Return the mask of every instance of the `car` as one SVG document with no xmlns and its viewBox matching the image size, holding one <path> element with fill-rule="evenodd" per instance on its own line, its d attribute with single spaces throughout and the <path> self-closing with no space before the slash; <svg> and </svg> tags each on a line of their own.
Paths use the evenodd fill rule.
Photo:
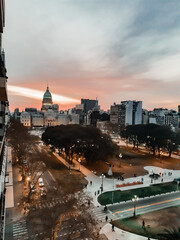
<svg viewBox="0 0 180 240">
<path fill-rule="evenodd" d="M 46 196 L 46 192 L 45 188 L 41 188 L 40 191 L 40 196 L 42 197 Z"/>
<path fill-rule="evenodd" d="M 36 191 L 36 188 L 32 183 L 30 186 L 32 194 L 33 193 L 37 192 Z"/>
<path fill-rule="evenodd" d="M 39 178 L 38 182 L 39 180 L 39 187 L 43 187 L 44 185 L 43 178 Z"/>
<path fill-rule="evenodd" d="M 23 164 L 27 164 L 27 160 L 23 160 Z"/>
</svg>

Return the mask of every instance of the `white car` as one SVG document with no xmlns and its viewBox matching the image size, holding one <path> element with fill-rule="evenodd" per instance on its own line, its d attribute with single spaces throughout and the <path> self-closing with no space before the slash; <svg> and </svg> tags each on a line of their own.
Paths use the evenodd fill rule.
<svg viewBox="0 0 180 240">
<path fill-rule="evenodd" d="M 39 178 L 39 187 L 43 187 L 44 185 L 43 179 L 41 178 Z"/>
<path fill-rule="evenodd" d="M 46 196 L 46 192 L 45 188 L 41 188 L 40 191 L 40 193 L 41 197 Z"/>
</svg>

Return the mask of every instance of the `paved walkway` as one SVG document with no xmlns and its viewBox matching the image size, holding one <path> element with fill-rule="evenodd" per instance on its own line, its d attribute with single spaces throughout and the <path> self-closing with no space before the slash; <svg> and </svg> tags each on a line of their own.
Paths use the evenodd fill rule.
<svg viewBox="0 0 180 240">
<path fill-rule="evenodd" d="M 6 172 L 10 175 L 6 177 L 7 182 L 6 185 L 6 191 L 5 206 L 6 208 L 10 208 L 14 207 L 14 198 L 13 183 L 13 179 L 12 162 L 12 158 L 11 147 L 8 146 L 7 149 L 7 167 Z"/>
<path fill-rule="evenodd" d="M 100 234 L 105 234 L 108 239 L 111 240 L 147 240 L 147 237 L 145 237 L 138 235 L 130 233 L 115 227 L 113 233 L 112 230 L 112 225 L 108 223 L 109 224 L 107 224 L 101 229 Z M 155 240 L 153 239 L 151 238 L 151 240 Z"/>
</svg>

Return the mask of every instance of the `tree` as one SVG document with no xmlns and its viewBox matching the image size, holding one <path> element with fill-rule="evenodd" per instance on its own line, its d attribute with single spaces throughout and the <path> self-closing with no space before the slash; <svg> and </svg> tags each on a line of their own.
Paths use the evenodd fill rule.
<svg viewBox="0 0 180 240">
<path fill-rule="evenodd" d="M 52 149 L 58 149 L 60 153 L 65 153 L 67 161 L 72 161 L 74 155 L 80 156 L 84 156 L 86 158 L 87 162 L 94 161 L 101 159 L 106 160 L 110 156 L 119 155 L 119 147 L 113 143 L 109 136 L 105 134 L 102 134 L 100 130 L 94 127 L 85 127 L 78 125 L 66 125 L 68 126 L 60 125 L 62 126 L 51 127 L 47 128 L 43 134 L 42 139 L 46 144 L 50 145 Z"/>
<path fill-rule="evenodd" d="M 159 239 L 166 240 L 179 240 L 180 238 L 180 228 L 176 229 L 175 227 L 170 229 L 166 229 L 165 228 L 164 233 L 161 233 L 157 235 L 161 238 Z"/>
<path fill-rule="evenodd" d="M 23 180 L 25 176 L 25 173 L 23 167 L 23 160 L 26 159 L 26 158 L 28 154 L 31 149 L 34 142 L 34 136 L 31 136 L 29 133 L 27 128 L 22 125 L 19 121 L 12 119 L 12 120 L 9 127 L 7 131 L 7 138 L 13 150 L 15 157 L 16 161 L 22 169 Z"/>
<path fill-rule="evenodd" d="M 172 152 L 175 151 L 180 143 L 180 134 L 171 130 L 169 126 L 162 126 L 154 124 L 148 124 L 146 125 L 135 125 L 127 126 L 125 130 L 121 133 L 121 136 L 127 138 L 131 141 L 133 142 L 133 148 L 135 148 L 136 144 L 138 149 L 138 143 L 146 143 L 146 146 L 152 149 L 154 156 L 156 152 L 157 151 L 160 157 L 160 152 L 162 148 L 167 149 L 165 150 L 169 153 L 169 157 L 171 157 Z"/>
</svg>

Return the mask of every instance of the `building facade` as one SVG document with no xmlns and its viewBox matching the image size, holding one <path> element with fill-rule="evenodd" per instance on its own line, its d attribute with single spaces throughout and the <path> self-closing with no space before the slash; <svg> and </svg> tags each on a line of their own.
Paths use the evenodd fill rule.
<svg viewBox="0 0 180 240">
<path fill-rule="evenodd" d="M 3 31 L 5 20 L 4 5 L 4 1 L 0 0 L 0 215 L 1 213 L 0 220 L 0 240 L 4 240 L 5 220 L 5 194 L 6 190 L 5 185 L 5 180 L 6 166 L 7 156 L 6 135 L 6 127 L 8 119 L 8 105 L 7 86 L 6 88 L 7 83 L 7 79 L 5 63 L 5 54 L 3 50 L 2 52 L 1 42 Z"/>
<path fill-rule="evenodd" d="M 110 121 L 113 125 L 114 124 L 118 125 L 118 130 L 119 132 L 129 125 L 133 125 L 142 124 L 142 101 L 121 101 L 121 104 L 115 104 L 111 106 L 110 113 Z"/>
</svg>

